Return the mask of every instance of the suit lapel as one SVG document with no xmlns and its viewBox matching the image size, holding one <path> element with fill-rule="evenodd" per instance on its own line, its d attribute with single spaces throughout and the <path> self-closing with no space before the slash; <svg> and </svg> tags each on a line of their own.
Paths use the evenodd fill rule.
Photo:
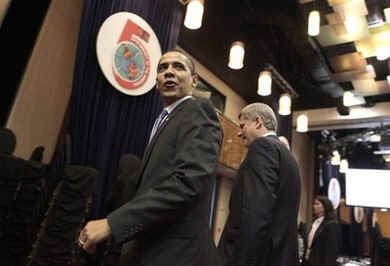
<svg viewBox="0 0 390 266">
<path fill-rule="evenodd" d="M 169 113 L 166 119 L 163 123 L 157 130 L 150 142 L 147 146 L 143 157 L 143 162 L 142 169 L 140 173 L 140 177 L 138 181 L 137 188 L 137 190 L 142 181 L 144 171 L 152 152 L 155 145 L 158 140 L 159 136 L 170 123 L 179 112 L 181 110 L 194 99 L 190 98 L 186 100 L 178 105 L 171 113 Z"/>
</svg>

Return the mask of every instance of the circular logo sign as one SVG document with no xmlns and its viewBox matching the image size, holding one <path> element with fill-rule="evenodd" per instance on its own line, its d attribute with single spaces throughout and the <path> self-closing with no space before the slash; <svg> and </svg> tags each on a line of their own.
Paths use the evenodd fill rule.
<svg viewBox="0 0 390 266">
<path fill-rule="evenodd" d="M 337 179 L 335 178 L 331 178 L 330 182 L 329 180 L 328 191 L 328 197 L 329 199 L 332 203 L 335 210 L 338 208 L 340 201 L 341 192 L 340 185 Z"/>
<path fill-rule="evenodd" d="M 130 95 L 141 95 L 152 89 L 155 84 L 157 74 L 155 70 L 157 67 L 158 61 L 161 56 L 161 49 L 157 37 L 149 25 L 140 17 L 132 13 L 126 12 L 119 12 L 107 18 L 100 28 L 97 40 L 97 51 L 98 61 L 103 73 L 112 86 L 124 93 Z"/>
</svg>

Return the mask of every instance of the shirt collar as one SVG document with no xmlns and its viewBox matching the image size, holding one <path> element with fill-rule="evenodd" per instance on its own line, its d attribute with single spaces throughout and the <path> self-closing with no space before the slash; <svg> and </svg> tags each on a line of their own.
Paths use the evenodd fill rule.
<svg viewBox="0 0 390 266">
<path fill-rule="evenodd" d="M 262 136 L 264 137 L 273 135 L 276 136 L 276 133 L 273 131 L 271 131 L 266 133 Z"/>
<path fill-rule="evenodd" d="M 167 106 L 163 109 L 166 110 L 168 113 L 169 114 L 181 103 L 190 98 L 192 98 L 192 96 L 190 95 L 188 96 L 186 96 L 176 101 L 168 106 Z"/>
</svg>

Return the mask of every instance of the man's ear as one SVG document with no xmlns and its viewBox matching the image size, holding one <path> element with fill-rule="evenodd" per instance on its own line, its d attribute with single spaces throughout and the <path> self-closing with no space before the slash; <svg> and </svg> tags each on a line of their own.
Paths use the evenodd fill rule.
<svg viewBox="0 0 390 266">
<path fill-rule="evenodd" d="M 199 77 L 197 73 L 193 73 L 195 74 L 192 74 L 192 81 L 193 79 L 192 83 L 192 87 L 195 88 L 196 88 L 197 85 L 199 80 Z"/>
<path fill-rule="evenodd" d="M 261 118 L 258 116 L 256 118 L 256 128 L 259 129 L 261 128 L 263 123 Z"/>
</svg>

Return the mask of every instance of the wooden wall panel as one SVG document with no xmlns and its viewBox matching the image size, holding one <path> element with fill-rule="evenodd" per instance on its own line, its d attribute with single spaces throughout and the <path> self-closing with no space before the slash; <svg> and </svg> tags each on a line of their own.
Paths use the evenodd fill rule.
<svg viewBox="0 0 390 266">
<path fill-rule="evenodd" d="M 246 155 L 247 149 L 244 142 L 238 135 L 240 129 L 238 125 L 231 120 L 224 116 L 218 112 L 218 117 L 222 126 L 224 134 L 220 157 L 219 161 L 223 164 L 227 166 L 232 168 L 237 169 Z"/>
</svg>

